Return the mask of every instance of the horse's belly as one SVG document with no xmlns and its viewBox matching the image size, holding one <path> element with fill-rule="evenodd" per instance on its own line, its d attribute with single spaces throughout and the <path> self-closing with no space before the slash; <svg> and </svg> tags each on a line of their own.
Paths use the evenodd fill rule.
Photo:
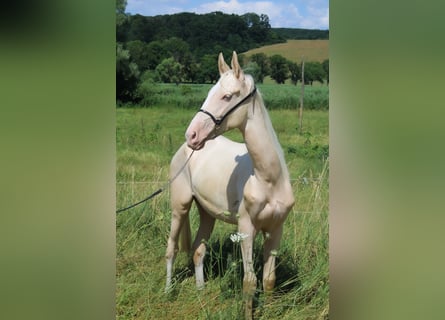
<svg viewBox="0 0 445 320">
<path fill-rule="evenodd" d="M 196 200 L 203 208 L 206 212 L 218 219 L 231 223 L 236 224 L 239 207 L 243 197 L 243 188 L 244 186 L 241 179 L 238 183 L 229 179 L 223 174 L 221 170 L 215 170 L 214 168 L 212 174 L 205 175 L 199 174 L 192 175 L 192 189 L 193 195 Z M 203 171 L 199 169 L 198 173 Z"/>
<path fill-rule="evenodd" d="M 194 194 L 195 199 L 207 213 L 220 220 L 233 224 L 237 224 L 237 216 L 240 200 L 236 200 L 231 204 L 229 203 L 229 199 L 224 196 L 222 192 L 218 192 L 218 190 L 214 190 L 214 192 L 207 192 L 207 190 L 203 190 L 195 189 Z"/>
<path fill-rule="evenodd" d="M 206 211 L 214 217 L 227 222 L 236 224 L 238 211 L 243 195 L 244 186 L 247 180 L 253 172 L 251 160 L 244 145 L 222 138 L 215 141 L 209 141 L 204 148 L 194 154 L 190 167 L 192 192 L 195 198 Z"/>
</svg>

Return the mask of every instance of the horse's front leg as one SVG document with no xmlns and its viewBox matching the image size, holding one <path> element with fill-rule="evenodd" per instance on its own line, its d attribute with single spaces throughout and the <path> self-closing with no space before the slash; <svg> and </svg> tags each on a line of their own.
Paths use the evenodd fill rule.
<svg viewBox="0 0 445 320">
<path fill-rule="evenodd" d="M 175 260 L 178 249 L 178 241 L 181 230 L 189 235 L 190 231 L 190 227 L 188 215 L 193 199 L 191 191 L 187 186 L 189 185 L 183 176 L 179 176 L 171 185 L 171 202 L 172 214 L 171 227 L 166 252 L 166 286 L 165 291 L 167 292 L 171 289 L 172 281 L 173 264 Z"/>
<path fill-rule="evenodd" d="M 271 232 L 265 232 L 265 236 L 263 254 L 264 263 L 263 274 L 263 289 L 266 294 L 272 293 L 275 286 L 276 276 L 275 272 L 276 268 L 276 259 L 277 253 L 282 235 L 283 229 L 283 224 L 275 230 Z"/>
<path fill-rule="evenodd" d="M 253 264 L 253 248 L 254 240 L 256 235 L 256 231 L 250 220 L 250 218 L 247 214 L 246 218 L 240 217 L 238 228 L 239 232 L 246 236 L 241 242 L 241 247 L 243 262 L 244 273 L 243 284 L 243 298 L 245 305 L 245 319 L 252 319 L 253 300 L 256 290 L 257 284 L 257 280 L 254 269 Z"/>
</svg>

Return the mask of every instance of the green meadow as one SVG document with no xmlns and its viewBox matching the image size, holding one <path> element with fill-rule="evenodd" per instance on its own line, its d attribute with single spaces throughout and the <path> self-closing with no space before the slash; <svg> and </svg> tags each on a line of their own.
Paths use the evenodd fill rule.
<svg viewBox="0 0 445 320">
<path fill-rule="evenodd" d="M 182 84 L 178 85 L 172 84 L 161 84 L 150 81 L 144 81 L 141 87 L 144 97 L 139 106 L 151 107 L 156 106 L 161 106 L 167 108 L 171 107 L 185 109 L 198 110 L 212 85 L 210 84 Z M 279 109 L 297 109 L 299 105 L 301 92 L 301 82 L 297 86 L 290 84 L 289 78 L 285 85 L 277 85 L 270 77 L 266 77 L 263 84 L 256 84 L 262 94 L 266 106 L 268 110 Z M 329 89 L 327 85 L 315 81 L 313 85 L 306 85 L 304 92 L 304 108 L 312 110 L 328 110 L 329 106 Z"/>
<path fill-rule="evenodd" d="M 299 87 L 288 85 L 258 85 L 269 110 L 272 122 L 285 154 L 291 177 L 296 203 L 285 223 L 285 229 L 278 255 L 277 280 L 275 293 L 268 299 L 263 296 L 260 280 L 254 302 L 256 319 L 327 319 L 329 311 L 328 244 L 328 191 L 329 183 L 328 114 L 328 105 L 304 109 L 302 135 L 298 130 L 298 111 L 293 96 L 298 94 Z M 208 251 L 205 261 L 206 288 L 200 292 L 196 290 L 191 257 L 180 251 L 174 266 L 174 288 L 170 294 L 164 294 L 165 278 L 165 251 L 170 225 L 169 191 L 167 187 L 164 192 L 147 202 L 117 215 L 116 220 L 116 288 L 116 313 L 118 319 L 238 319 L 243 316 L 241 255 L 239 245 L 230 241 L 230 234 L 236 231 L 237 227 L 217 221 L 214 231 L 208 242 Z M 117 209 L 139 201 L 167 183 L 170 158 L 184 141 L 184 133 L 190 121 L 205 98 L 210 87 L 205 85 L 175 86 L 158 85 L 159 95 L 152 107 L 116 108 L 116 156 Z M 258 235 L 255 244 L 255 268 L 259 280 L 262 273 L 262 236 Z M 196 209 L 192 206 L 191 215 L 192 233 L 196 232 L 199 221 Z M 320 101 L 327 100 L 327 87 L 318 85 L 318 93 L 313 96 Z M 237 131 L 225 133 L 230 138 L 239 141 L 243 139 Z M 286 97 L 291 102 L 287 104 L 275 100 L 285 101 Z M 165 94 L 165 90 L 170 90 L 170 94 Z"/>
</svg>

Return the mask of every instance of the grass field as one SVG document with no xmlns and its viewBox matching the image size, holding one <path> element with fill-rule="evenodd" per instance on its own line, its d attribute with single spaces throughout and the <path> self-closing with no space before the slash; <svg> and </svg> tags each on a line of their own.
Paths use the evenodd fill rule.
<svg viewBox="0 0 445 320">
<path fill-rule="evenodd" d="M 148 107 L 155 106 L 176 107 L 197 110 L 204 100 L 212 84 L 182 84 L 178 85 L 172 84 L 147 83 L 147 92 L 141 104 Z M 266 105 L 269 110 L 276 109 L 294 109 L 298 108 L 301 94 L 301 84 L 291 85 L 289 79 L 286 84 L 278 85 L 267 76 L 264 84 L 256 84 L 261 91 Z M 326 84 L 322 84 L 316 82 L 313 86 L 309 85 L 305 85 L 304 102 L 305 109 L 326 110 L 329 108 L 329 88 Z"/>
<path fill-rule="evenodd" d="M 165 275 L 165 261 L 164 257 L 170 224 L 169 190 L 166 190 L 151 201 L 118 215 L 116 220 L 117 274 L 116 311 L 117 319 L 240 319 L 243 311 L 241 300 L 242 273 L 239 247 L 231 242 L 229 237 L 236 227 L 218 221 L 208 244 L 209 248 L 205 263 L 206 288 L 200 292 L 196 290 L 190 258 L 179 252 L 175 267 L 175 287 L 172 293 L 164 295 Z M 290 109 L 276 109 L 269 113 L 286 156 L 296 200 L 296 204 L 285 223 L 285 230 L 278 255 L 277 284 L 273 298 L 265 302 L 259 282 L 255 303 L 255 319 L 328 319 L 329 305 L 328 248 L 328 111 L 306 110 L 304 114 L 304 135 L 297 134 L 297 111 Z M 145 108 L 118 108 L 116 119 L 117 173 L 117 207 L 120 208 L 140 200 L 163 185 L 167 180 L 169 163 L 172 156 L 184 141 L 184 133 L 198 106 L 193 109 L 172 106 Z M 255 242 L 255 263 L 258 279 L 261 279 L 261 235 Z M 192 232 L 196 232 L 198 222 L 196 208 L 191 209 Z M 231 132 L 226 135 L 235 140 L 242 140 L 238 132 Z"/>
<path fill-rule="evenodd" d="M 273 55 L 278 54 L 282 56 L 291 61 L 295 62 L 300 63 L 303 56 L 305 59 L 305 61 L 316 61 L 321 62 L 329 58 L 329 40 L 289 40 L 285 43 L 281 43 L 262 47 L 247 51 L 248 52 L 242 53 L 248 57 L 256 53 L 263 53 L 269 56 Z"/>
</svg>

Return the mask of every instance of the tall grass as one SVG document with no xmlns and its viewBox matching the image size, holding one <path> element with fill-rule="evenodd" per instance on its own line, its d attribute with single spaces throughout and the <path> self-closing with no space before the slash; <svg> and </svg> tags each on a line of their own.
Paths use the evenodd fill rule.
<svg viewBox="0 0 445 320">
<path fill-rule="evenodd" d="M 182 84 L 178 85 L 172 84 L 160 84 L 147 80 L 140 86 L 145 89 L 141 91 L 143 98 L 140 105 L 145 107 L 162 106 L 173 106 L 179 108 L 192 109 L 197 110 L 202 104 L 212 84 Z M 257 84 L 257 86 L 263 94 L 264 102 L 269 110 L 276 109 L 296 109 L 299 107 L 301 91 L 301 82 L 297 86 L 290 84 L 277 85 L 269 82 L 270 83 L 261 84 Z M 329 110 L 328 85 L 305 85 L 304 104 L 304 108 L 312 110 Z"/>
<path fill-rule="evenodd" d="M 212 237 L 208 240 L 208 254 L 205 260 L 206 288 L 200 292 L 196 290 L 191 258 L 180 252 L 175 263 L 174 288 L 170 294 L 164 294 L 165 278 L 165 261 L 164 257 L 170 225 L 169 191 L 167 190 L 150 201 L 118 215 L 116 220 L 117 258 L 117 275 L 116 310 L 118 319 L 240 319 L 243 313 L 242 298 L 242 271 L 239 244 L 230 241 L 230 234 L 236 231 L 237 227 L 217 221 Z M 286 221 L 283 238 L 278 254 L 277 281 L 275 293 L 266 300 L 263 294 L 260 280 L 254 302 L 256 319 L 327 319 L 329 310 L 328 299 L 329 288 L 328 271 L 328 177 L 329 169 L 327 155 L 315 152 L 309 156 L 300 150 L 318 145 L 327 147 L 328 115 L 325 111 L 306 111 L 304 121 L 306 135 L 297 135 L 297 112 L 293 110 L 271 110 L 270 115 L 286 157 L 297 202 Z M 166 182 L 168 174 L 168 165 L 171 157 L 184 140 L 183 134 L 195 110 L 170 107 L 154 107 L 150 108 L 117 108 L 117 207 L 121 208 L 143 198 Z M 262 237 L 258 236 L 255 242 L 255 269 L 259 280 L 262 274 Z M 195 233 L 198 225 L 198 211 L 193 207 L 190 213 L 192 229 Z M 242 139 L 235 131 L 227 136 L 238 140 Z"/>
</svg>

